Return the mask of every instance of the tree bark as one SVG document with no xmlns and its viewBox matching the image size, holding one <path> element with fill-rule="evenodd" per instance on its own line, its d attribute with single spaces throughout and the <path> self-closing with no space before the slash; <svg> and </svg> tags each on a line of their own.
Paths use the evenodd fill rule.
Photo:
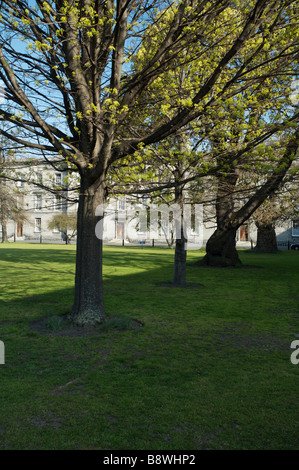
<svg viewBox="0 0 299 470">
<path fill-rule="evenodd" d="M 180 238 L 176 238 L 175 247 L 174 270 L 173 285 L 181 287 L 186 286 L 186 262 L 187 256 L 186 245 L 187 239 L 185 238 L 184 221 L 184 215 L 183 211 L 184 205 L 184 185 L 180 185 L 180 181 L 183 177 L 183 172 L 181 166 L 181 162 L 177 162 L 177 168 L 175 174 L 178 183 L 175 189 L 175 204 L 179 205 L 180 211 L 179 217 L 177 217 L 175 221 L 176 229 L 176 235 L 180 232 Z M 182 151 L 185 149 L 184 140 L 179 141 Z"/>
<path fill-rule="evenodd" d="M 182 286 L 186 286 L 186 264 L 187 252 L 185 248 L 185 244 L 187 241 L 184 235 L 183 224 L 182 226 L 183 220 L 183 216 L 181 213 L 181 239 L 176 239 L 175 248 L 174 272 L 173 283 L 174 285 L 184 287 Z"/>
<path fill-rule="evenodd" d="M 237 172 L 234 171 L 226 176 L 221 175 L 218 180 L 218 188 L 216 198 L 216 214 L 217 228 L 208 241 L 206 247 L 206 255 L 199 264 L 210 266 L 217 266 L 221 267 L 242 265 L 241 264 L 236 247 L 236 231 L 238 227 L 228 223 L 230 217 L 234 210 L 234 192 L 238 177 Z"/>
<path fill-rule="evenodd" d="M 2 243 L 6 243 L 8 242 L 7 227 L 7 222 L 5 218 L 3 218 L 1 219 L 2 233 Z"/>
<path fill-rule="evenodd" d="M 255 222 L 258 229 L 257 236 L 257 243 L 254 249 L 255 252 L 264 253 L 269 253 L 278 251 L 276 236 L 274 224 L 270 223 L 261 223 Z"/>
<path fill-rule="evenodd" d="M 65 244 L 68 245 L 70 244 L 70 237 L 67 232 L 67 231 L 64 232 L 65 240 Z"/>
<path fill-rule="evenodd" d="M 239 258 L 238 253 L 236 247 L 236 231 L 237 229 L 233 227 L 229 228 L 225 228 L 222 229 L 220 228 L 215 231 L 208 241 L 206 247 L 206 254 L 201 264 L 209 266 L 215 266 L 224 267 L 241 265 L 242 264 Z"/>
<path fill-rule="evenodd" d="M 97 206 L 105 204 L 105 188 L 103 183 L 95 187 L 89 186 L 82 177 L 80 192 L 78 209 L 77 230 L 76 274 L 75 279 L 75 287 L 74 302 L 70 317 L 73 322 L 78 325 L 84 326 L 100 324 L 106 321 L 106 316 L 104 307 L 103 292 L 102 269 L 102 240 L 97 237 L 95 233 L 96 224 L 102 219 L 95 216 Z"/>
</svg>

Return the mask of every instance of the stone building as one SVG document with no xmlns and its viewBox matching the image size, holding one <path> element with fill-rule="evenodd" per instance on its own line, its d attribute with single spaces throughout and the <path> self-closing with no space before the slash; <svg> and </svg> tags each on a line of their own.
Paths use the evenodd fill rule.
<svg viewBox="0 0 299 470">
<path fill-rule="evenodd" d="M 65 232 L 60 232 L 58 228 L 49 229 L 48 225 L 54 215 L 61 213 L 70 213 L 76 211 L 75 193 L 70 198 L 69 182 L 70 178 L 68 169 L 64 163 L 58 160 L 53 160 L 51 165 L 44 160 L 27 161 L 24 159 L 20 159 L 9 162 L 5 170 L 7 177 L 5 184 L 6 188 L 14 194 L 18 208 L 22 214 L 22 221 L 7 220 L 7 233 L 9 241 L 48 242 L 62 242 L 65 238 Z M 3 228 L 0 223 L 0 235 Z"/>
<path fill-rule="evenodd" d="M 24 218 L 23 222 L 7 220 L 7 232 L 9 241 L 18 241 L 42 243 L 64 243 L 67 234 L 57 228 L 49 229 L 48 225 L 54 215 L 61 213 L 68 214 L 76 214 L 78 194 L 75 189 L 78 184 L 78 177 L 71 175 L 65 162 L 60 160 L 53 160 L 50 164 L 43 160 L 34 160 L 17 159 L 9 164 L 6 173 L 8 177 L 5 183 L 15 195 L 18 206 L 22 211 Z M 175 231 L 169 219 L 169 209 L 166 209 L 166 215 L 157 209 L 155 222 L 150 226 L 146 208 L 149 202 L 144 198 L 138 200 L 123 196 L 118 199 L 110 199 L 105 208 L 105 215 L 103 237 L 104 243 L 162 245 L 170 244 Z M 197 220 L 191 215 L 191 208 L 187 225 L 187 234 L 190 248 L 198 248 L 204 246 L 215 229 L 215 220 L 213 216 L 213 205 L 199 209 Z M 299 220 L 293 219 L 275 227 L 279 249 L 288 249 L 293 243 L 299 243 Z M 249 248 L 255 246 L 257 235 L 256 225 L 250 221 L 240 227 L 237 233 L 237 248 Z M 0 222 L 0 240 L 2 228 Z"/>
</svg>

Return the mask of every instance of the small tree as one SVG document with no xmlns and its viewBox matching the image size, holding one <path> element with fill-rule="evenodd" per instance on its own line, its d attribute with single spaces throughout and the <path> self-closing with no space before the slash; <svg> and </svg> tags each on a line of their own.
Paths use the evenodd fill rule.
<svg viewBox="0 0 299 470">
<path fill-rule="evenodd" d="M 66 213 L 62 213 L 58 214 L 55 214 L 52 218 L 47 227 L 51 230 L 57 229 L 64 234 L 66 244 L 69 244 L 76 235 L 77 229 L 77 217 L 75 213 L 68 214 Z"/>
</svg>

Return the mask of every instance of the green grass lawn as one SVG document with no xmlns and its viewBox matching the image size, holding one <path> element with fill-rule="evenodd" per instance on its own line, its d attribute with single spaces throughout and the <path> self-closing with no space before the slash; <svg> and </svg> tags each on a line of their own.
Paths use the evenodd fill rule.
<svg viewBox="0 0 299 470">
<path fill-rule="evenodd" d="M 1 388 L 0 435 L 0 449 L 143 449 L 147 450 L 244 449 L 298 449 L 298 382 L 299 366 L 290 362 L 290 345 L 299 331 L 298 315 L 299 293 L 299 253 L 292 251 L 269 255 L 240 252 L 243 263 L 253 267 L 217 269 L 188 266 L 187 276 L 191 287 L 176 289 L 158 285 L 172 278 L 173 250 L 149 248 L 104 247 L 105 304 L 108 315 L 122 315 L 141 321 L 145 326 L 136 329 L 108 331 L 88 336 L 71 336 L 60 334 L 54 320 L 61 314 L 68 312 L 72 303 L 75 261 L 74 246 L 12 244 L 0 246 L 0 339 L 5 343 L 6 363 L 0 366 Z M 48 317 L 50 326 L 45 335 L 31 329 L 31 323 L 43 317 Z M 204 252 L 188 252 L 188 263 L 196 261 Z"/>
</svg>

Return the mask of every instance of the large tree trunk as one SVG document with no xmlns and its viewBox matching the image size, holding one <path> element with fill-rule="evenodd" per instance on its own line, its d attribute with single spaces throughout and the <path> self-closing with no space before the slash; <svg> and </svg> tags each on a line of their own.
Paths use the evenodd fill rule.
<svg viewBox="0 0 299 470">
<path fill-rule="evenodd" d="M 206 254 L 201 264 L 209 266 L 215 266 L 224 267 L 241 265 L 242 264 L 239 258 L 238 253 L 236 247 L 236 228 L 231 228 L 217 229 L 210 238 L 207 243 L 206 248 Z"/>
<path fill-rule="evenodd" d="M 181 238 L 176 240 L 175 246 L 175 250 L 174 271 L 173 284 L 177 286 L 186 286 L 186 264 L 187 252 L 185 248 L 185 243 L 188 241 L 185 239 L 183 226 L 181 222 Z M 183 218 L 181 214 L 181 221 Z"/>
<path fill-rule="evenodd" d="M 75 290 L 74 303 L 71 314 L 71 320 L 76 324 L 82 326 L 94 325 L 103 323 L 106 319 L 103 297 L 102 274 L 102 239 L 98 238 L 95 233 L 96 224 L 101 220 L 96 215 L 96 209 L 98 205 L 104 205 L 105 201 L 105 189 L 103 183 L 95 187 L 89 187 L 82 178 L 81 184 L 79 200 L 77 226 L 77 242 L 76 265 Z"/>
<path fill-rule="evenodd" d="M 255 222 L 258 229 L 257 234 L 257 243 L 254 249 L 254 251 L 262 253 L 269 253 L 278 251 L 276 236 L 274 224 L 270 223 L 262 224 L 264 223 Z"/>
<path fill-rule="evenodd" d="M 234 195 L 235 187 L 238 179 L 238 175 L 233 169 L 232 172 L 225 176 L 221 175 L 218 179 L 218 188 L 216 198 L 216 214 L 217 228 L 208 241 L 206 247 L 206 255 L 200 263 L 202 265 L 223 267 L 241 265 L 241 264 L 236 247 L 236 231 L 238 227 L 228 223 L 230 217 L 234 210 Z"/>
<path fill-rule="evenodd" d="M 8 242 L 7 227 L 7 222 L 5 218 L 3 218 L 1 219 L 2 233 L 2 243 L 6 243 Z"/>
</svg>

